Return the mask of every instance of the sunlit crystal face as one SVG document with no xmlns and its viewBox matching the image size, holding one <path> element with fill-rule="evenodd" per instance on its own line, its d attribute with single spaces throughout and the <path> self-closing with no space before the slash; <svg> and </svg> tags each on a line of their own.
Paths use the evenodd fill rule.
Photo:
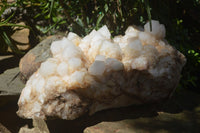
<svg viewBox="0 0 200 133">
<path fill-rule="evenodd" d="M 93 113 L 100 110 L 108 108 L 126 106 L 136 103 L 135 99 L 130 99 L 136 95 L 142 99 L 153 100 L 168 96 L 167 95 L 177 84 L 179 78 L 171 78 L 174 77 L 179 77 L 181 69 L 185 62 L 184 56 L 180 53 L 176 51 L 164 41 L 165 33 L 165 27 L 157 21 L 152 20 L 152 31 L 150 31 L 149 22 L 144 27 L 144 32 L 138 30 L 131 26 L 127 28 L 124 36 L 120 35 L 111 39 L 111 34 L 106 26 L 101 27 L 98 31 L 94 30 L 88 35 L 83 38 L 79 37 L 77 34 L 70 32 L 66 38 L 65 37 L 61 40 L 52 42 L 50 50 L 53 56 L 42 63 L 39 69 L 31 77 L 23 90 L 18 103 L 19 107 L 18 114 L 23 117 L 30 118 L 37 116 L 44 118 L 47 116 L 56 116 L 65 119 L 75 119 L 86 111 Z M 161 89 L 160 85 L 164 86 L 163 92 L 158 96 L 158 89 Z M 176 63 L 177 59 L 181 63 Z"/>
</svg>

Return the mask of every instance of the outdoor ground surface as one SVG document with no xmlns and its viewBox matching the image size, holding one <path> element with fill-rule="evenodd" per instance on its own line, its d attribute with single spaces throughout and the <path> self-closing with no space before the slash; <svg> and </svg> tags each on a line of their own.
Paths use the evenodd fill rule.
<svg viewBox="0 0 200 133">
<path fill-rule="evenodd" d="M 175 92 L 172 98 L 167 102 L 161 105 L 149 105 L 133 106 L 124 108 L 116 109 L 112 109 L 99 112 L 91 116 L 86 115 L 82 117 L 72 121 L 66 120 L 62 120 L 58 119 L 46 121 L 49 129 L 51 133 L 77 133 L 81 132 L 90 133 L 151 133 L 200 133 L 200 94 L 189 89 L 185 90 L 182 89 Z M 20 57 L 15 57 L 11 55 L 0 56 L 0 124 L 1 124 L 13 133 L 17 133 L 21 127 L 27 124 L 32 127 L 32 120 L 23 119 L 17 116 L 16 112 L 18 108 L 17 103 L 19 97 L 19 93 L 24 85 L 20 80 L 18 74 L 19 70 L 18 65 Z"/>
</svg>

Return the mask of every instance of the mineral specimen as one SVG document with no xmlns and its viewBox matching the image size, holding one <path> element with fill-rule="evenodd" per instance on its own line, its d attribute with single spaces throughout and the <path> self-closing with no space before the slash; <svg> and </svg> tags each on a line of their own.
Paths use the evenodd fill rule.
<svg viewBox="0 0 200 133">
<path fill-rule="evenodd" d="M 152 103 L 161 101 L 168 98 L 176 87 L 179 81 L 182 68 L 185 64 L 186 60 L 183 54 L 176 50 L 164 39 L 165 35 L 165 26 L 154 20 L 152 22 L 152 32 L 148 22 L 144 27 L 144 31 L 137 30 L 136 28 L 130 26 L 125 32 L 124 36 L 120 35 L 111 39 L 111 34 L 105 25 L 97 31 L 93 30 L 90 34 L 82 38 L 75 34 L 70 32 L 67 38 L 53 42 L 50 47 L 53 57 L 48 59 L 42 63 L 39 69 L 31 76 L 22 92 L 18 103 L 19 109 L 17 113 L 20 116 L 26 118 L 33 118 L 38 117 L 44 119 L 51 117 L 57 117 L 70 120 L 77 118 L 86 113 L 92 114 L 98 111 L 106 109 L 127 106 L 134 104 Z"/>
<path fill-rule="evenodd" d="M 53 35 L 55 36 L 50 36 L 48 37 L 44 40 L 40 42 L 37 46 L 32 49 L 27 53 L 26 53 L 24 57 L 20 59 L 19 66 L 20 72 L 20 76 L 21 78 L 24 82 L 28 80 L 33 73 L 40 67 L 41 63 L 45 61 L 52 56 L 50 49 L 51 43 L 54 41 L 59 40 L 64 37 L 60 35 Z"/>
</svg>

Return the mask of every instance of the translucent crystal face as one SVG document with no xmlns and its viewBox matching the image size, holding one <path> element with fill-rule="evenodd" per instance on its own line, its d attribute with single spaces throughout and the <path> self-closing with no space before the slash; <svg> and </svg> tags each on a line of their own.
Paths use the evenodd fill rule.
<svg viewBox="0 0 200 133">
<path fill-rule="evenodd" d="M 111 39 L 111 35 L 107 27 L 105 25 L 97 31 L 93 30 L 90 34 L 82 38 L 74 33 L 70 32 L 66 38 L 65 37 L 61 40 L 55 41 L 51 44 L 51 50 L 53 57 L 48 59 L 42 63 L 39 69 L 31 77 L 23 90 L 18 103 L 19 107 L 18 115 L 28 118 L 39 117 L 44 118 L 47 116 L 56 116 L 65 119 L 75 119 L 86 111 L 93 112 L 107 108 L 125 106 L 139 102 L 133 98 L 136 95 L 145 101 L 152 101 L 161 98 L 167 97 L 174 88 L 178 82 L 181 70 L 185 62 L 184 56 L 169 45 L 168 45 L 164 39 L 165 35 L 165 27 L 157 21 L 152 20 L 152 31 L 150 31 L 149 22 L 144 27 L 144 31 L 140 31 L 130 26 L 125 32 L 124 36 L 120 35 Z M 165 89 L 161 90 L 161 85 L 164 86 Z"/>
<path fill-rule="evenodd" d="M 165 26 L 164 25 L 159 23 L 159 21 L 152 20 L 151 23 L 152 21 L 152 31 L 150 30 L 150 26 L 149 22 L 144 25 L 144 29 L 146 33 L 147 32 L 153 34 L 156 38 L 161 39 L 163 39 L 165 37 L 166 29 L 165 31 Z"/>
</svg>

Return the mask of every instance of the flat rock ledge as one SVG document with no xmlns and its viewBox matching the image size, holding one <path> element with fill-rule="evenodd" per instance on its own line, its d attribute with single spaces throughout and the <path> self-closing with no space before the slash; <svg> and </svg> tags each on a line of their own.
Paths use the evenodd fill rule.
<svg viewBox="0 0 200 133">
<path fill-rule="evenodd" d="M 25 85 L 20 79 L 19 74 L 20 70 L 19 72 L 19 67 L 14 67 L 16 68 L 12 68 L 5 71 L 4 73 L 0 74 L 0 96 L 5 95 L 18 95 L 20 94 L 22 90 Z"/>
</svg>

